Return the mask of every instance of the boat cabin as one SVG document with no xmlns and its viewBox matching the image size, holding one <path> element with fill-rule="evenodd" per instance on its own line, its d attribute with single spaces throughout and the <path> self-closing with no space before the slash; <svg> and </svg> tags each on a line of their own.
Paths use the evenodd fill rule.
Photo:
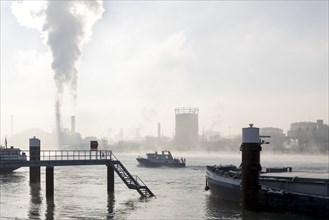
<svg viewBox="0 0 329 220">
<path fill-rule="evenodd" d="M 163 151 L 159 154 L 158 155 L 157 151 L 154 153 L 149 153 L 145 154 L 147 155 L 147 159 L 151 160 L 152 161 L 170 161 L 174 160 L 174 159 L 171 154 L 170 151 L 165 151 L 167 150 Z"/>
<path fill-rule="evenodd" d="M 26 156 L 25 153 L 21 153 L 21 150 L 18 148 L 14 148 L 12 145 L 10 148 L 6 148 L 1 146 L 0 151 L 0 160 L 26 160 Z"/>
</svg>

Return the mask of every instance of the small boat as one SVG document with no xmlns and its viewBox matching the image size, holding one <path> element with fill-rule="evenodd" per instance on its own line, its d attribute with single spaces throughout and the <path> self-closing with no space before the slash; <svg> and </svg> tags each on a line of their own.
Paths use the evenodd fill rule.
<svg viewBox="0 0 329 220">
<path fill-rule="evenodd" d="M 141 166 L 152 167 L 158 167 L 162 166 L 173 167 L 185 167 L 186 163 L 186 162 L 185 158 L 179 158 L 181 159 L 175 158 L 174 159 L 170 151 L 165 150 L 160 153 L 154 152 L 156 153 L 146 153 L 147 158 L 144 158 L 140 156 L 136 158 L 136 159 Z"/>
<path fill-rule="evenodd" d="M 6 173 L 11 172 L 21 167 L 19 166 L 3 167 L 2 164 L 14 163 L 16 162 L 27 161 L 27 158 L 24 152 L 23 154 L 19 148 L 15 148 L 12 146 L 8 148 L 6 147 L 8 146 L 0 146 L 0 173 Z"/>
</svg>

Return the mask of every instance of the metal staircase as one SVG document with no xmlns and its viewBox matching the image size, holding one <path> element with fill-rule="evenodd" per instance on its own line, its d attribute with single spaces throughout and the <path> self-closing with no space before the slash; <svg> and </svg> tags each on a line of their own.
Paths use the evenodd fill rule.
<svg viewBox="0 0 329 220">
<path fill-rule="evenodd" d="M 129 173 L 129 172 L 120 161 L 116 160 L 117 161 L 113 161 L 111 164 L 112 167 L 129 189 L 135 189 L 141 196 L 142 197 L 151 197 L 155 196 L 152 192 L 144 183 L 139 177 L 134 175 L 134 176 Z"/>
</svg>

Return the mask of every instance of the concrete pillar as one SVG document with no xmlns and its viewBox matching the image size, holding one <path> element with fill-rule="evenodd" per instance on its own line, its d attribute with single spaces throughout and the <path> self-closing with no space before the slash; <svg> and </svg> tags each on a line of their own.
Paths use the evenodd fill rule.
<svg viewBox="0 0 329 220">
<path fill-rule="evenodd" d="M 54 193 L 54 167 L 46 167 L 46 197 L 53 197 Z"/>
<path fill-rule="evenodd" d="M 111 166 L 111 165 L 108 164 L 107 167 L 107 189 L 108 193 L 113 193 L 114 191 L 114 170 Z"/>
<path fill-rule="evenodd" d="M 255 211 L 259 209 L 259 192 L 260 188 L 259 179 L 259 173 L 261 169 L 260 162 L 260 153 L 261 149 L 259 132 L 259 128 L 255 128 L 251 123 L 249 128 L 242 128 L 242 144 L 240 149 L 242 152 L 242 166 L 241 189 L 241 205 L 243 209 Z"/>
<path fill-rule="evenodd" d="M 30 157 L 30 161 L 39 161 L 40 159 L 40 140 L 34 137 L 29 139 L 29 145 Z M 30 167 L 30 183 L 40 183 L 40 167 Z"/>
</svg>

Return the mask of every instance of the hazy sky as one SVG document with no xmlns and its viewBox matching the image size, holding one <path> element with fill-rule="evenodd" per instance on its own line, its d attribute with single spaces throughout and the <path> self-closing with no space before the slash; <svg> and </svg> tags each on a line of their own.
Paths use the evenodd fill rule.
<svg viewBox="0 0 329 220">
<path fill-rule="evenodd" d="M 253 123 L 258 127 L 280 127 L 286 132 L 292 122 L 323 120 L 328 125 L 328 1 L 160 1 L 104 1 L 102 17 L 94 24 L 90 38 L 82 47 L 82 53 L 77 66 L 77 94 L 76 107 L 72 107 L 68 88 L 64 92 L 62 110 L 62 126 L 70 128 L 70 115 L 76 114 L 76 130 L 84 136 L 115 137 L 122 128 L 126 138 L 133 137 L 137 127 L 142 135 L 157 135 L 157 123 L 161 122 L 164 135 L 172 136 L 175 128 L 174 108 L 189 106 L 199 108 L 199 134 L 204 130 L 215 130 L 226 136 L 241 133 L 241 128 Z M 52 55 L 42 33 L 43 21 L 36 12 L 40 4 L 36 1 L 20 1 L 15 3 L 1 0 L 1 140 L 6 135 L 11 136 L 11 118 L 13 118 L 13 132 L 17 133 L 30 128 L 40 128 L 50 132 L 55 129 L 55 99 L 56 89 L 52 64 Z"/>
</svg>

